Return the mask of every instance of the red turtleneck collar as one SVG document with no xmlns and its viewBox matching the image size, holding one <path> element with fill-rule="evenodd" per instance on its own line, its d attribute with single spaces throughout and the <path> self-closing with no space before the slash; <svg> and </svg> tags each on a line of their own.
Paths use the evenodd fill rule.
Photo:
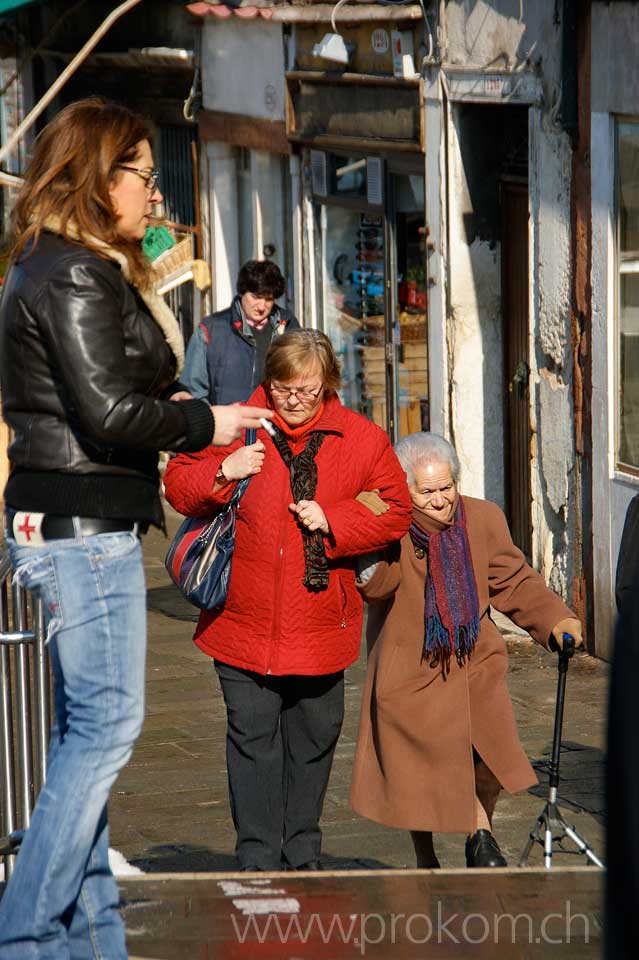
<svg viewBox="0 0 639 960">
<path fill-rule="evenodd" d="M 296 427 L 290 426 L 276 411 L 274 416 L 273 421 L 282 431 L 288 439 L 294 443 L 306 437 L 315 427 L 321 418 L 324 412 L 324 402 L 323 400 L 316 413 L 311 419 Z"/>
</svg>

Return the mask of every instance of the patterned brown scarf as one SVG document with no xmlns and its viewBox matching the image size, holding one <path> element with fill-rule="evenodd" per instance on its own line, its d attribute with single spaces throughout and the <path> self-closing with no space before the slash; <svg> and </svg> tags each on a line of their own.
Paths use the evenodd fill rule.
<svg viewBox="0 0 639 960">
<path fill-rule="evenodd" d="M 303 499 L 313 501 L 317 486 L 317 467 L 315 459 L 326 435 L 320 431 L 312 431 L 304 449 L 300 454 L 294 455 L 283 432 L 278 426 L 274 425 L 275 434 L 273 442 L 289 469 L 292 494 L 296 503 Z M 305 565 L 305 572 L 302 583 L 310 591 L 322 591 L 328 589 L 329 573 L 323 538 L 320 530 L 310 531 L 301 526 Z"/>
</svg>

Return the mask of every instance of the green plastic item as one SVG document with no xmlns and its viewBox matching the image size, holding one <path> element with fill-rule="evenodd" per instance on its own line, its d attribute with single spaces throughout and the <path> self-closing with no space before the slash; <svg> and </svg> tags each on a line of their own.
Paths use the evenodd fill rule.
<svg viewBox="0 0 639 960">
<path fill-rule="evenodd" d="M 142 242 L 142 248 L 145 255 L 150 261 L 154 261 L 163 253 L 175 245 L 176 241 L 168 229 L 162 225 L 158 227 L 147 227 L 146 233 Z"/>
</svg>

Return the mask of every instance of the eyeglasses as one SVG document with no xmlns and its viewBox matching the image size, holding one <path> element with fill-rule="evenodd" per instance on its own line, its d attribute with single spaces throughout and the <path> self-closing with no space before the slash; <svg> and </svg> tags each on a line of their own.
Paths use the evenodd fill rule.
<svg viewBox="0 0 639 960">
<path fill-rule="evenodd" d="M 270 390 L 272 395 L 283 400 L 287 400 L 294 395 L 301 404 L 309 404 L 318 399 L 324 388 L 323 385 L 313 392 L 304 388 L 287 388 L 279 385 L 271 384 Z"/>
<path fill-rule="evenodd" d="M 131 166 L 121 164 L 117 164 L 118 168 L 132 172 L 141 178 L 145 183 L 147 190 L 152 194 L 155 190 L 159 181 L 160 173 L 158 170 L 154 169 L 150 170 L 143 168 L 135 168 Z"/>
</svg>

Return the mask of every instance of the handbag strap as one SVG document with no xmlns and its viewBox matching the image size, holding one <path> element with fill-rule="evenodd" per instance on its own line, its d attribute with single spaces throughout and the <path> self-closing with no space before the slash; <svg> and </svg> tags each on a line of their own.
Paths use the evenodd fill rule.
<svg viewBox="0 0 639 960">
<path fill-rule="evenodd" d="M 247 487 L 250 481 L 251 476 L 244 478 L 238 482 L 229 502 L 229 504 L 233 504 L 237 506 Z M 252 428 L 245 431 L 245 445 L 251 445 L 256 442 L 256 429 Z"/>
</svg>

